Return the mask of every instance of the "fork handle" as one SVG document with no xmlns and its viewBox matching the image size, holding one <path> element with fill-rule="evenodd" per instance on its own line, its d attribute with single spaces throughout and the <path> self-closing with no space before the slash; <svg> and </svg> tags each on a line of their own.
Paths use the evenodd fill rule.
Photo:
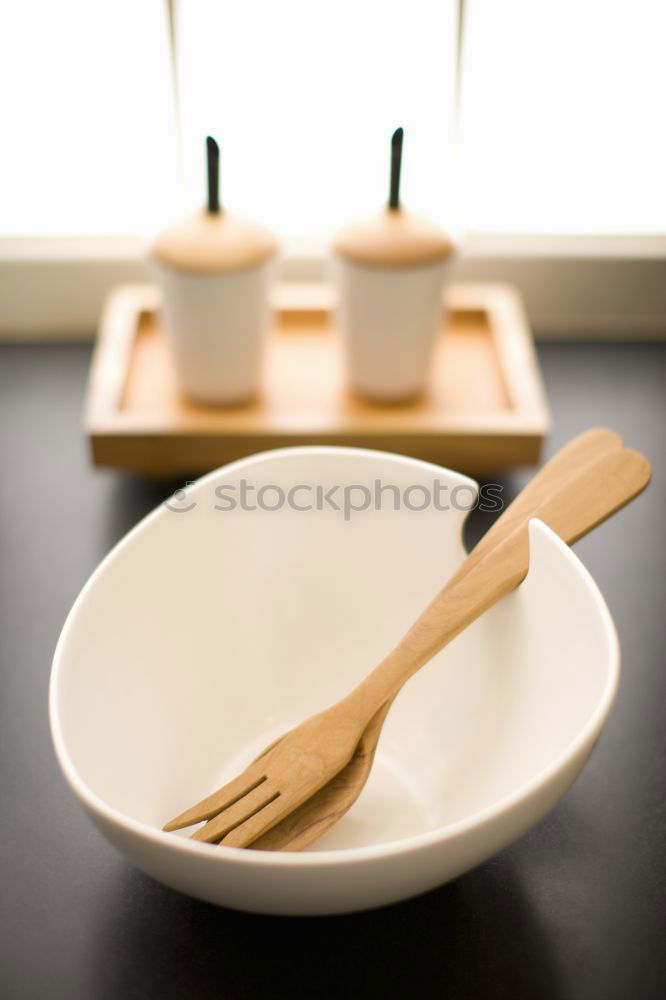
<svg viewBox="0 0 666 1000">
<path fill-rule="evenodd" d="M 592 428 L 576 436 L 565 445 L 537 471 L 516 497 L 488 529 L 449 580 L 447 584 L 447 590 L 465 576 L 495 548 L 508 538 L 515 530 L 537 514 L 540 507 L 560 489 L 567 480 L 579 476 L 583 468 L 594 463 L 605 454 L 622 449 L 624 445 L 619 434 L 606 428 Z M 387 712 L 394 699 L 392 695 L 385 704 Z"/>
<path fill-rule="evenodd" d="M 500 544 L 487 553 L 466 573 L 456 576 L 437 595 L 394 649 L 343 702 L 364 724 L 388 698 L 393 698 L 406 681 L 457 635 L 496 602 L 515 588 L 526 576 L 529 565 L 528 521 L 524 521 Z M 650 479 L 650 465 L 641 453 L 625 449 L 617 449 L 602 457 L 575 476 L 554 487 L 552 496 L 535 510 L 533 516 L 543 521 L 567 543 L 571 544 L 623 506 L 644 489 Z"/>
</svg>

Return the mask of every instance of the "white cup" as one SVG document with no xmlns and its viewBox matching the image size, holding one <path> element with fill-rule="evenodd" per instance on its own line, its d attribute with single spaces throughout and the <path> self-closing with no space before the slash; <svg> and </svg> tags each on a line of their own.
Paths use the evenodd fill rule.
<svg viewBox="0 0 666 1000">
<path fill-rule="evenodd" d="M 178 381 L 183 391 L 194 400 L 209 404 L 237 404 L 248 401 L 259 389 L 264 342 L 269 321 L 268 289 L 277 246 L 272 235 L 257 223 L 219 210 L 201 211 L 170 226 L 155 238 L 150 251 L 150 258 L 163 292 L 163 323 L 174 361 Z"/>
<path fill-rule="evenodd" d="M 425 388 L 436 336 L 440 328 L 443 314 L 442 290 L 449 259 L 442 259 L 423 265 L 407 267 L 385 267 L 367 266 L 336 255 L 334 261 L 338 291 L 337 317 L 343 340 L 350 383 L 357 392 L 370 399 L 383 402 L 407 401 L 419 395 Z"/>
<path fill-rule="evenodd" d="M 258 392 L 261 376 L 263 352 L 270 316 L 268 296 L 272 265 L 270 260 L 248 269 L 206 274 L 196 274 L 173 269 L 157 262 L 153 264 L 163 291 L 163 322 L 174 360 L 178 381 L 183 391 L 192 399 L 209 404 L 236 404 L 247 401 Z"/>
</svg>

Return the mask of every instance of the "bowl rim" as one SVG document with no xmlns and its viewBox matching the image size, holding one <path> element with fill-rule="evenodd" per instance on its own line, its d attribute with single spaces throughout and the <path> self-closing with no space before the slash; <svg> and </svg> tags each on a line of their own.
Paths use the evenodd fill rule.
<svg viewBox="0 0 666 1000">
<path fill-rule="evenodd" d="M 68 752 L 59 714 L 58 693 L 63 664 L 63 650 L 81 604 L 97 578 L 148 521 L 161 515 L 163 505 L 159 504 L 127 532 L 103 558 L 82 587 L 65 620 L 54 653 L 49 684 L 48 708 L 51 737 L 56 757 L 67 783 L 85 809 L 104 823 L 165 849 L 210 859 L 211 863 L 224 864 L 230 863 L 262 868 L 303 868 L 362 863 L 389 857 L 398 857 L 451 842 L 475 829 L 479 829 L 528 800 L 539 788 L 544 787 L 571 763 L 585 746 L 598 736 L 610 712 L 618 690 L 620 673 L 620 650 L 616 627 L 601 591 L 589 571 L 569 546 L 545 523 L 536 518 L 529 520 L 529 544 L 537 536 L 548 539 L 584 582 L 595 605 L 608 646 L 608 672 L 598 703 L 584 725 L 555 758 L 534 776 L 490 805 L 454 822 L 429 830 L 379 844 L 308 852 L 255 851 L 232 847 L 222 850 L 211 850 L 212 845 L 173 835 L 127 815 L 109 804 L 88 786 L 78 772 Z M 371 449 L 340 446 L 309 445 L 266 450 L 231 462 L 199 477 L 192 485 L 204 485 L 219 475 L 273 457 L 311 454 L 319 456 L 326 454 L 372 456 L 450 476 L 478 492 L 478 485 L 474 480 L 446 467 L 394 453 Z M 465 520 L 464 516 L 460 521 L 461 534 Z"/>
</svg>

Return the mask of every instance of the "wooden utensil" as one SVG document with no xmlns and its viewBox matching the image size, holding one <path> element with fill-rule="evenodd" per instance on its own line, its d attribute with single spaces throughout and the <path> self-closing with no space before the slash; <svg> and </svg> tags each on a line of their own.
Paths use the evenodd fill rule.
<svg viewBox="0 0 666 1000">
<path fill-rule="evenodd" d="M 164 829 L 175 829 L 208 819 L 194 834 L 194 839 L 246 847 L 292 812 L 340 772 L 351 759 L 368 724 L 405 682 L 447 643 L 499 599 L 517 586 L 527 573 L 529 558 L 527 522 L 522 522 L 502 542 L 480 558 L 463 574 L 458 574 L 443 588 L 392 652 L 342 701 L 298 726 L 234 780 L 169 823 Z M 651 470 L 643 455 L 620 448 L 609 452 L 561 487 L 553 498 L 544 501 L 535 513 L 567 542 L 571 542 L 613 513 L 647 485 Z"/>
<path fill-rule="evenodd" d="M 358 798 L 369 776 L 384 721 L 393 702 L 392 698 L 382 706 L 365 729 L 350 761 L 336 776 L 300 806 L 250 845 L 252 849 L 300 851 L 318 839 L 346 813 Z M 459 579 L 493 548 L 507 538 L 521 521 L 531 519 L 546 499 L 553 497 L 560 486 L 603 455 L 622 448 L 622 439 L 616 432 L 602 428 L 595 428 L 580 434 L 566 445 L 540 469 L 488 530 L 459 568 L 456 575 Z M 277 740 L 259 755 L 264 755 L 277 744 Z"/>
</svg>

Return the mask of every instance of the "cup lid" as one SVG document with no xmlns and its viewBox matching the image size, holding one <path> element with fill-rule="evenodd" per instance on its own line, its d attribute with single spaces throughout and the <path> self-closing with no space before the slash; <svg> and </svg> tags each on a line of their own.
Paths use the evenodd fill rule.
<svg viewBox="0 0 666 1000">
<path fill-rule="evenodd" d="M 152 243 L 150 255 L 153 259 L 170 268 L 193 273 L 208 274 L 247 269 L 261 265 L 277 252 L 277 243 L 271 233 L 256 222 L 224 212 L 212 213 L 204 210 L 172 225 L 159 234 Z"/>
<path fill-rule="evenodd" d="M 372 219 L 350 224 L 339 231 L 333 242 L 333 250 L 344 258 L 363 265 L 388 268 L 418 266 L 443 260 L 454 252 L 454 244 L 450 237 L 441 229 L 427 219 L 402 209 L 388 209 Z"/>
</svg>

